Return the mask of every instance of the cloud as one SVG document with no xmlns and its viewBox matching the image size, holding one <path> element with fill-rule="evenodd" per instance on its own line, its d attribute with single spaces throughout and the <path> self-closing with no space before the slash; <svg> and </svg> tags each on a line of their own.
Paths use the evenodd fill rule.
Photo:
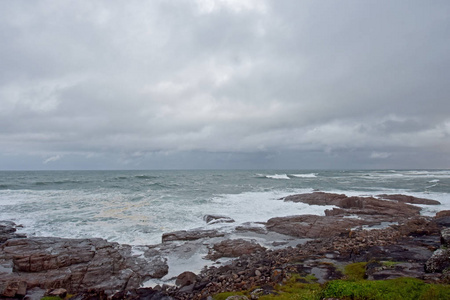
<svg viewBox="0 0 450 300">
<path fill-rule="evenodd" d="M 391 155 L 390 153 L 384 152 L 372 152 L 370 156 L 370 158 L 375 159 L 385 159 L 390 157 Z"/>
<path fill-rule="evenodd" d="M 6 41 L 0 48 L 2 67 L 0 71 L 0 147 L 4 155 L 21 155 L 25 157 L 52 157 L 59 152 L 66 160 L 90 157 L 85 162 L 108 165 L 142 163 L 150 169 L 152 153 L 173 153 L 168 156 L 156 156 L 167 162 L 176 156 L 180 168 L 188 165 L 181 157 L 210 157 L 210 166 L 223 164 L 222 155 L 233 157 L 243 165 L 258 167 L 282 152 L 286 161 L 277 158 L 279 165 L 294 165 L 297 157 L 308 157 L 318 163 L 333 154 L 337 165 L 348 166 L 349 159 L 339 161 L 339 157 L 361 155 L 355 166 L 371 166 L 375 154 L 390 153 L 389 160 L 403 168 L 419 161 L 450 168 L 447 160 L 450 117 L 450 55 L 447 29 L 450 24 L 446 13 L 450 7 L 448 1 L 434 1 L 432 5 L 418 1 L 408 3 L 385 1 L 323 3 L 315 1 L 139 1 L 127 3 L 102 1 L 92 3 L 72 1 L 56 4 L 48 1 L 0 3 L 0 39 Z M 415 153 L 408 163 L 397 159 L 404 152 Z"/>
<path fill-rule="evenodd" d="M 43 161 L 43 164 L 48 164 L 48 163 L 57 161 L 61 159 L 63 157 L 60 155 L 54 155 L 56 156 L 52 156 L 48 158 Z"/>
</svg>

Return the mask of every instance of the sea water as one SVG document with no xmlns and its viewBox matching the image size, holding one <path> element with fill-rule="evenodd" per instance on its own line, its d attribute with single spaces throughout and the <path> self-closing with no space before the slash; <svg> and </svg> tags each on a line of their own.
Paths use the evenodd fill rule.
<svg viewBox="0 0 450 300">
<path fill-rule="evenodd" d="M 0 171 L 0 220 L 9 220 L 24 226 L 19 230 L 31 236 L 49 236 L 75 238 L 99 237 L 112 241 L 134 245 L 160 244 L 162 234 L 170 231 L 221 227 L 221 230 L 228 230 L 247 222 L 264 222 L 273 217 L 304 214 L 324 215 L 324 210 L 331 207 L 285 202 L 279 199 L 292 194 L 320 191 L 344 194 L 351 196 L 375 196 L 381 194 L 403 194 L 437 200 L 443 204 L 437 206 L 421 205 L 423 215 L 433 215 L 438 211 L 450 208 L 450 170 L 353 170 L 349 171 L 303 170 L 259 170 L 186 170 L 172 171 Z M 235 219 L 234 223 L 207 225 L 202 216 L 208 214 L 222 215 Z"/>
</svg>

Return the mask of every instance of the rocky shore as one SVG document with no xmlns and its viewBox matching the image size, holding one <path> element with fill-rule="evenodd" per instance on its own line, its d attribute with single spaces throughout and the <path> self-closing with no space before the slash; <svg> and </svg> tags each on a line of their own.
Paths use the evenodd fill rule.
<svg viewBox="0 0 450 300">
<path fill-rule="evenodd" d="M 272 293 L 275 285 L 285 282 L 292 274 L 311 275 L 320 283 L 343 277 L 342 266 L 355 262 L 368 262 L 365 276 L 371 280 L 412 277 L 432 282 L 450 283 L 450 211 L 441 211 L 434 217 L 420 216 L 421 208 L 415 205 L 439 205 L 438 201 L 402 195 L 379 195 L 375 197 L 348 197 L 344 195 L 317 192 L 289 196 L 279 200 L 331 206 L 323 216 L 305 215 L 273 218 L 262 224 L 245 224 L 226 231 L 215 229 L 170 232 L 163 235 L 161 245 L 128 246 L 100 239 L 68 239 L 49 237 L 27 237 L 17 233 L 18 225 L 7 221 L 0 222 L 0 297 L 7 298 L 40 299 L 44 294 L 65 297 L 68 293 L 74 299 L 204 299 L 220 292 L 242 290 L 254 290 L 254 299 L 263 294 Z M 232 224 L 234 220 L 226 216 L 207 215 L 204 219 L 207 226 L 222 223 Z M 193 260 L 206 266 L 200 270 L 192 270 L 188 262 Z M 382 263 L 387 261 L 396 263 L 388 266 Z"/>
</svg>

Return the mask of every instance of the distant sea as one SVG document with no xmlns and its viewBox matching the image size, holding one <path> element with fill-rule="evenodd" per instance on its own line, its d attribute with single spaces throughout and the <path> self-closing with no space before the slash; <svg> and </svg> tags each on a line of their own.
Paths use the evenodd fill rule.
<svg viewBox="0 0 450 300">
<path fill-rule="evenodd" d="M 113 241 L 135 245 L 161 243 L 161 233 L 198 228 L 222 227 L 227 230 L 246 222 L 263 222 L 272 217 L 303 214 L 323 214 L 327 207 L 279 201 L 281 197 L 293 194 L 320 191 L 359 196 L 375 196 L 381 194 L 404 194 L 441 201 L 442 205 L 436 206 L 422 205 L 422 215 L 433 215 L 438 211 L 450 208 L 450 170 L 353 170 L 349 171 L 301 170 L 269 170 L 207 171 L 198 170 L 184 171 L 0 171 L 0 220 L 10 220 L 22 225 L 20 231 L 31 236 L 50 236 L 76 238 L 98 237 Z M 234 219 L 235 223 L 207 225 L 203 219 L 206 214 L 224 215 Z"/>
</svg>

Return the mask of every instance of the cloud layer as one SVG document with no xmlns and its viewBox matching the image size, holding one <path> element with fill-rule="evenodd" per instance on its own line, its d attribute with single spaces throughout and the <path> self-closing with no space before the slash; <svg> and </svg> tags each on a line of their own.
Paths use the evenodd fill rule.
<svg viewBox="0 0 450 300">
<path fill-rule="evenodd" d="M 450 168 L 450 139 L 450 43 L 448 36 L 450 25 L 448 1 L 349 1 L 329 2 L 307 1 L 244 1 L 224 0 L 162 1 L 63 1 L 5 1 L 0 4 L 0 55 L 2 63 L 0 70 L 0 169 L 47 168 L 312 168 Z"/>
</svg>

